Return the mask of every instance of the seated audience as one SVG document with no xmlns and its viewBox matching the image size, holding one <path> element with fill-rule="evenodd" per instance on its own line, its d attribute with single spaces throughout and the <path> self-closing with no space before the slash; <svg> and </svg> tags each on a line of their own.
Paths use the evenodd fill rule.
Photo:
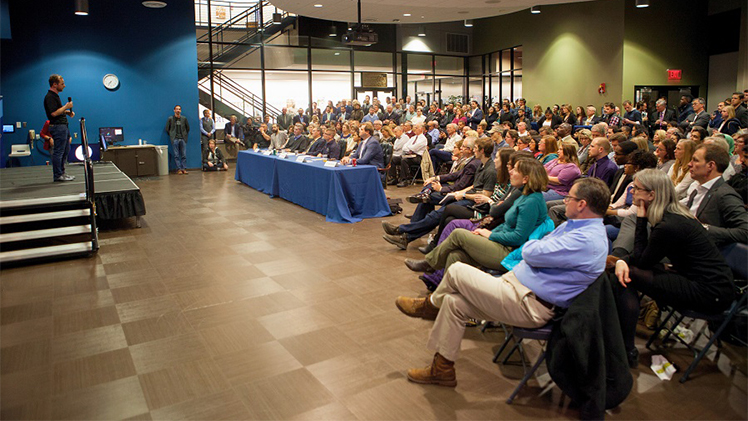
<svg viewBox="0 0 748 421">
<path fill-rule="evenodd" d="M 294 131 L 292 136 L 290 136 L 283 149 L 290 152 L 303 152 L 309 147 L 310 141 L 307 137 L 303 135 L 303 125 L 299 123 L 293 126 Z"/>
<path fill-rule="evenodd" d="M 547 135 L 542 137 L 538 143 L 538 150 L 540 154 L 537 158 L 540 163 L 544 165 L 559 157 L 558 156 L 558 149 L 557 142 L 555 137 L 551 135 Z"/>
<path fill-rule="evenodd" d="M 480 228 L 470 231 L 463 229 L 457 229 L 450 234 L 446 241 L 439 245 L 426 255 L 424 260 L 406 259 L 405 263 L 412 271 L 429 273 L 439 269 L 448 270 L 451 265 L 457 262 L 467 263 L 473 266 L 494 269 L 502 268 L 500 262 L 515 248 L 524 244 L 535 229 L 547 219 L 547 210 L 541 193 L 546 187 L 548 179 L 543 167 L 535 160 L 518 160 L 509 175 L 512 187 L 522 190 L 522 194 L 513 204 L 504 217 L 504 223 L 491 230 Z"/>
<path fill-rule="evenodd" d="M 456 386 L 454 363 L 458 355 L 466 324 L 471 319 L 500 321 L 517 327 L 536 328 L 545 325 L 554 317 L 556 308 L 568 308 L 574 298 L 595 281 L 605 268 L 605 242 L 602 216 L 610 200 L 608 190 L 603 182 L 593 179 L 580 179 L 572 188 L 567 200 L 567 210 L 570 220 L 540 240 L 528 241 L 523 247 L 522 260 L 513 270 L 498 278 L 465 264 L 458 263 L 451 265 L 435 292 L 425 298 L 398 297 L 396 305 L 407 316 L 436 319 L 427 347 L 436 353 L 431 366 L 423 369 L 410 369 L 406 378 L 415 383 L 434 384 L 452 387 Z"/>
<path fill-rule="evenodd" d="M 394 177 L 393 167 L 399 167 L 399 173 L 397 176 L 397 187 L 405 187 L 409 185 L 411 180 L 410 167 L 413 166 L 415 167 L 420 165 L 423 153 L 427 151 L 428 141 L 424 133 L 424 125 L 420 123 L 413 125 L 415 136 L 403 145 L 399 155 L 392 158 L 391 165 L 390 176 Z"/>
<path fill-rule="evenodd" d="M 554 130 L 562 123 L 562 118 L 552 112 L 550 108 L 547 108 L 544 115 L 537 121 L 539 127 L 548 127 Z"/>
<path fill-rule="evenodd" d="M 373 136 L 374 131 L 372 123 L 368 123 L 361 124 L 359 130 L 360 141 L 356 149 L 348 157 L 344 157 L 341 161 L 343 164 L 347 164 L 353 159 L 357 159 L 357 165 L 373 165 L 379 168 L 384 168 L 383 153 L 381 146 L 377 138 Z"/>
<path fill-rule="evenodd" d="M 288 140 L 288 136 L 285 130 L 280 130 L 279 124 L 272 124 L 272 132 L 270 135 L 270 146 L 269 144 L 270 149 L 278 150 L 282 149 Z"/>
<path fill-rule="evenodd" d="M 227 122 L 224 128 L 224 142 L 226 147 L 233 148 L 244 147 L 244 131 L 241 126 L 237 122 L 237 117 L 234 115 L 232 115 L 229 122 Z"/>
<path fill-rule="evenodd" d="M 667 174 L 675 161 L 675 153 L 676 143 L 668 139 L 664 139 L 658 143 L 655 153 L 658 158 L 657 170 L 658 168 Z"/>
<path fill-rule="evenodd" d="M 494 148 L 490 139 L 477 139 L 473 148 L 475 157 L 480 163 L 472 185 L 461 190 L 448 193 L 448 197 L 436 204 L 431 202 L 419 204 L 411 218 L 411 223 L 396 226 L 386 221 L 381 222 L 385 232 L 384 239 L 403 250 L 407 248 L 408 243 L 426 234 L 438 225 L 445 206 L 439 209 L 435 209 L 437 204 L 459 203 L 463 206 L 472 206 L 475 202 L 477 195 L 491 196 L 496 183 L 496 172 L 493 162 L 490 158 L 489 152 Z"/>
<path fill-rule="evenodd" d="M 696 148 L 696 143 L 685 139 L 678 142 L 674 151 L 675 161 L 671 167 L 667 174 L 671 179 L 675 187 L 676 193 L 678 200 L 685 198 L 689 187 L 693 182 L 688 169 L 688 165 Z"/>
<path fill-rule="evenodd" d="M 203 171 L 223 171 L 228 170 L 228 166 L 226 162 L 223 154 L 220 149 L 216 148 L 216 143 L 215 139 L 209 139 L 207 147 L 203 150 L 202 157 Z"/>
<path fill-rule="evenodd" d="M 720 133 L 731 135 L 735 133 L 739 130 L 741 126 L 741 121 L 736 117 L 735 108 L 731 105 L 723 107 L 722 114 L 723 123 L 715 130 Z"/>
<path fill-rule="evenodd" d="M 558 154 L 557 158 L 544 165 L 548 173 L 549 182 L 547 191 L 543 192 L 543 198 L 547 201 L 563 199 L 569 192 L 574 181 L 581 176 L 577 158 L 574 148 L 568 145 L 563 145 Z"/>
<path fill-rule="evenodd" d="M 708 239 L 707 232 L 689 210 L 679 203 L 672 182 L 662 171 L 652 169 L 639 172 L 634 179 L 634 201 L 637 207 L 634 251 L 628 262 L 622 259 L 615 262 L 615 272 L 622 288 L 617 298 L 619 315 L 630 364 L 634 368 L 638 363 L 638 352 L 634 344 L 634 340 L 639 313 L 640 300 L 637 293 L 641 292 L 657 301 L 660 307 L 667 305 L 680 309 L 687 309 L 709 314 L 717 314 L 725 310 L 733 301 L 735 294 L 732 273 L 716 246 Z M 667 271 L 659 263 L 666 257 L 673 267 Z M 651 227 L 651 234 L 647 229 L 648 222 Z"/>
</svg>

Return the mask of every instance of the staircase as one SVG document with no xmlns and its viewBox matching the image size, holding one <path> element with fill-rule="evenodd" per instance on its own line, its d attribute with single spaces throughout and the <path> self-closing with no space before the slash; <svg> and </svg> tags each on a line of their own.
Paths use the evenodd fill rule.
<svg viewBox="0 0 748 421">
<path fill-rule="evenodd" d="M 94 199 L 94 183 L 92 161 L 86 155 L 84 175 L 86 184 L 86 193 L 43 197 L 0 200 L 0 264 L 93 253 L 99 250 Z M 88 150 L 88 143 L 85 128 L 85 119 L 81 119 L 81 136 L 84 151 Z M 11 176 L 9 172 L 4 176 Z"/>
<path fill-rule="evenodd" d="M 232 64 L 247 55 L 255 51 L 258 47 L 247 44 L 258 44 L 264 40 L 267 41 L 280 34 L 286 28 L 296 22 L 296 16 L 280 11 L 281 22 L 277 23 L 273 21 L 273 8 L 265 1 L 261 1 L 257 4 L 220 25 L 215 26 L 212 31 L 214 68 L 230 68 Z M 197 39 L 198 71 L 198 79 L 202 79 L 210 75 L 210 66 L 209 35 L 206 28 Z M 262 9 L 262 17 L 259 10 Z"/>
<path fill-rule="evenodd" d="M 263 102 L 262 97 L 256 95 L 241 85 L 219 71 L 214 71 L 214 80 L 215 113 L 226 118 L 233 114 L 241 116 L 248 116 L 261 115 L 263 111 Z M 211 105 L 210 86 L 210 78 L 207 77 L 199 81 L 199 103 L 209 109 Z M 281 110 L 269 104 L 265 103 L 265 113 L 275 119 L 281 114 Z"/>
</svg>

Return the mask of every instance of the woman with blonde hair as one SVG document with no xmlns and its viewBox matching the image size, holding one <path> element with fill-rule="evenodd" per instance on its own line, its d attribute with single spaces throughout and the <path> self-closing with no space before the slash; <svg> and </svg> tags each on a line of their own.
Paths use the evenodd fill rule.
<svg viewBox="0 0 748 421">
<path fill-rule="evenodd" d="M 664 130 L 660 129 L 655 131 L 652 139 L 655 146 L 657 145 L 663 140 L 667 138 L 667 132 Z"/>
<path fill-rule="evenodd" d="M 724 134 L 731 135 L 737 132 L 740 128 L 740 121 L 736 117 L 735 108 L 729 105 L 722 108 L 722 116 L 723 122 L 717 130 L 717 132 Z"/>
<path fill-rule="evenodd" d="M 634 344 L 640 302 L 638 291 L 656 300 L 660 307 L 672 306 L 678 309 L 686 309 L 708 314 L 719 314 L 731 305 L 735 297 L 735 288 L 731 270 L 701 224 L 679 200 L 670 179 L 660 170 L 647 169 L 639 172 L 633 177 L 633 200 L 637 207 L 634 251 L 629 260 L 618 260 L 615 264 L 615 273 L 622 288 L 618 288 L 616 299 L 621 326 L 630 366 L 635 367 L 638 363 L 638 352 Z M 660 264 L 666 257 L 672 266 L 667 270 Z"/>
<path fill-rule="evenodd" d="M 637 146 L 639 150 L 645 151 L 649 151 L 649 145 L 646 138 L 640 137 L 635 137 L 631 139 Z"/>
<path fill-rule="evenodd" d="M 677 143 L 674 154 L 675 161 L 667 174 L 675 187 L 675 190 L 679 200 L 685 198 L 687 193 L 688 187 L 694 182 L 690 175 L 688 165 L 692 158 L 697 146 L 695 142 L 686 139 L 682 139 Z"/>
<path fill-rule="evenodd" d="M 540 118 L 544 116 L 543 110 L 541 106 L 537 104 L 533 107 L 532 116 L 531 115 L 533 121 L 537 122 Z"/>
</svg>

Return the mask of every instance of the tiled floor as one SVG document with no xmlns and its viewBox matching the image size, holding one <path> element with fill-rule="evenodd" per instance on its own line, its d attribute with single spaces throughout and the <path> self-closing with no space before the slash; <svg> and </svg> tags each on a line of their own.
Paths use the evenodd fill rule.
<svg viewBox="0 0 748 421">
<path fill-rule="evenodd" d="M 6 269 L 0 272 L 2 292 L 0 329 L 1 419 L 316 419 L 320 420 L 577 418 L 579 414 L 557 388 L 539 397 L 540 386 L 533 380 L 512 406 L 504 402 L 523 373 L 519 365 L 497 366 L 490 359 L 503 338 L 502 332 L 469 329 L 456 365 L 459 384 L 456 389 L 410 384 L 403 375 L 407 368 L 426 365 L 432 358 L 425 345 L 431 322 L 406 318 L 394 306 L 395 296 L 425 293 L 422 283 L 402 265 L 403 258 L 420 256 L 414 245 L 405 253 L 381 240 L 380 219 L 353 224 L 326 223 L 324 217 L 280 199 L 272 199 L 234 181 L 232 173 L 192 174 L 139 181 L 148 210 L 140 230 L 131 225 L 101 231 L 101 249 L 96 257 Z M 723 356 L 718 364 L 705 360 L 688 383 L 660 382 L 644 363 L 634 373 L 637 382 L 628 400 L 611 412 L 610 419 L 747 419 L 746 377 Z M 686 352 L 670 352 L 668 357 L 682 366 L 691 361 Z M 404 196 L 415 189 L 389 189 L 390 194 Z M 647 350 L 640 360 L 648 364 L 650 355 Z"/>
</svg>

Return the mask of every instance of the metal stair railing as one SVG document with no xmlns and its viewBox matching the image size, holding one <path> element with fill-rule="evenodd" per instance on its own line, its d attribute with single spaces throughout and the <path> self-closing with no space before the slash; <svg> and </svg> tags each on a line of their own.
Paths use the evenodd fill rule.
<svg viewBox="0 0 748 421">
<path fill-rule="evenodd" d="M 253 93 L 247 89 L 219 71 L 214 71 L 214 93 L 217 98 L 226 104 L 235 108 L 241 111 L 243 115 L 255 114 L 253 113 L 247 113 L 248 108 L 251 111 L 263 109 L 263 104 L 265 107 L 265 113 L 276 119 L 281 114 L 281 110 L 274 106 L 263 101 L 263 98 Z M 200 81 L 199 85 L 209 94 L 209 77 Z M 224 94 L 224 91 L 232 96 L 237 100 L 233 100 L 228 95 Z"/>
<path fill-rule="evenodd" d="M 80 119 L 81 140 L 84 157 L 84 171 L 86 190 L 86 199 L 87 205 L 90 211 L 90 227 L 92 248 L 92 252 L 96 252 L 99 248 L 98 231 L 96 220 L 95 188 L 94 181 L 94 173 L 93 162 L 89 154 L 89 150 L 87 132 L 85 122 L 85 118 Z"/>
<path fill-rule="evenodd" d="M 243 44 L 262 30 L 262 32 L 274 24 L 272 13 L 267 13 L 261 14 L 259 9 L 269 7 L 268 1 L 260 1 L 254 6 L 225 22 L 214 27 L 212 31 L 212 36 L 214 45 L 213 58 L 219 57 L 229 52 Z M 199 67 L 205 67 L 210 59 L 207 44 L 209 41 L 209 33 L 205 33 L 197 39 Z M 247 31 L 244 34 L 234 39 L 227 37 L 228 30 L 236 30 L 237 27 Z M 288 12 L 278 10 L 283 19 L 290 15 Z M 262 22 L 259 21 L 262 14 L 263 16 Z"/>
</svg>

